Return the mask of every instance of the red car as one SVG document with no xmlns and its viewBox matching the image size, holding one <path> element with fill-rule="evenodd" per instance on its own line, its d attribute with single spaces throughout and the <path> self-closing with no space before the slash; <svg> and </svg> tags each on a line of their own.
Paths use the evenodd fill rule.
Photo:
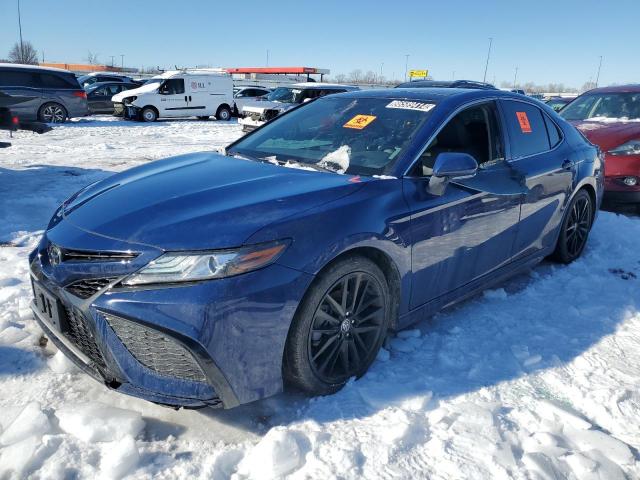
<svg viewBox="0 0 640 480">
<path fill-rule="evenodd" d="M 558 114 L 576 126 L 591 142 L 599 146 L 606 156 L 605 167 L 605 186 L 604 203 L 612 207 L 624 205 L 634 205 L 640 213 L 640 85 L 627 85 L 594 89 L 584 93 L 561 110 Z"/>
</svg>

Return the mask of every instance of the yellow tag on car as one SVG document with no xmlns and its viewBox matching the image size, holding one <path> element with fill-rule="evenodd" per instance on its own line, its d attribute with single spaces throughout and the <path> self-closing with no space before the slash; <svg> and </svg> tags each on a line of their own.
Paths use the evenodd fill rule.
<svg viewBox="0 0 640 480">
<path fill-rule="evenodd" d="M 358 114 L 352 118 L 342 126 L 345 128 L 360 129 L 364 128 L 374 121 L 377 117 L 372 115 L 368 115 Z"/>
</svg>

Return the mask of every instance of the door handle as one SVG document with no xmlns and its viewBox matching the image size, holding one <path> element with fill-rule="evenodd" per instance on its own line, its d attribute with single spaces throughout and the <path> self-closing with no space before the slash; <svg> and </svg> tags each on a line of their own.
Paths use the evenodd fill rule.
<svg viewBox="0 0 640 480">
<path fill-rule="evenodd" d="M 562 169 L 567 170 L 571 170 L 574 165 L 574 163 L 570 160 L 566 159 L 562 164 Z"/>
</svg>

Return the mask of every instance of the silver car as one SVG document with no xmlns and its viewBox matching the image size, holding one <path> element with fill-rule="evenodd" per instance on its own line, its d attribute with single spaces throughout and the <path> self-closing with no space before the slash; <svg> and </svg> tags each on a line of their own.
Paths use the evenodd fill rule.
<svg viewBox="0 0 640 480">
<path fill-rule="evenodd" d="M 29 97 L 29 100 L 16 105 L 12 109 L 13 113 L 17 115 L 22 121 L 32 121 L 36 120 L 48 123 L 62 123 L 69 118 L 84 116 L 88 114 L 87 94 L 72 73 L 66 70 L 25 65 L 0 63 L 0 91 L 14 96 Z"/>
</svg>

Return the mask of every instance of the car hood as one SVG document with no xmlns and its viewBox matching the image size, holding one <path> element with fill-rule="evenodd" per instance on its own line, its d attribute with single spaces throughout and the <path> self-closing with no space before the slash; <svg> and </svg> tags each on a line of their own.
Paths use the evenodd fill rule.
<svg viewBox="0 0 640 480">
<path fill-rule="evenodd" d="M 592 143 L 597 145 L 605 152 L 634 139 L 640 139 L 640 121 L 625 121 L 575 121 L 571 122 L 574 126 L 580 130 Z"/>
<path fill-rule="evenodd" d="M 157 90 L 160 84 L 151 84 L 143 85 L 137 88 L 127 90 L 123 90 L 122 92 L 116 94 L 112 97 L 112 101 L 117 102 L 121 102 L 125 98 L 131 96 L 138 96 L 144 94 L 153 92 Z"/>
<path fill-rule="evenodd" d="M 261 113 L 267 110 L 273 109 L 281 111 L 285 111 L 290 109 L 298 105 L 293 103 L 287 103 L 268 101 L 262 101 L 250 104 L 246 104 L 243 108 L 243 112 L 252 112 Z"/>
<path fill-rule="evenodd" d="M 155 162 L 123 172 L 85 188 L 65 203 L 62 210 L 64 219 L 79 228 L 100 235 L 120 240 L 148 245 L 167 250 L 193 250 L 236 247 L 243 244 L 252 234 L 270 223 L 348 195 L 361 188 L 364 183 L 354 183 L 352 176 L 288 168 L 282 166 L 228 157 L 213 153 L 196 153 Z"/>
</svg>

